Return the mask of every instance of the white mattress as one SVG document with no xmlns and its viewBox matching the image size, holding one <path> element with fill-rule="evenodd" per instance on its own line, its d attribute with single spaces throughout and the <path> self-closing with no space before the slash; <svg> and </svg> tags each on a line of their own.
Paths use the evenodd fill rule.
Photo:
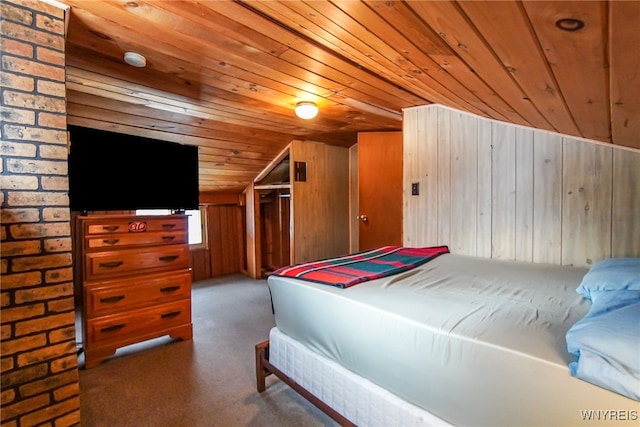
<svg viewBox="0 0 640 427">
<path fill-rule="evenodd" d="M 365 427 L 416 426 L 442 427 L 449 424 L 423 409 L 411 404 L 332 361 L 313 352 L 297 341 L 284 334 L 275 327 L 270 330 L 269 362 L 282 371 L 299 384 L 356 425 Z"/>
<path fill-rule="evenodd" d="M 347 369 L 388 390 L 399 397 L 455 425 L 584 425 L 583 416 L 596 413 L 603 425 L 604 410 L 628 411 L 629 416 L 625 422 L 636 426 L 639 403 L 572 377 L 567 366 L 572 359 L 566 350 L 565 334 L 569 327 L 587 312 L 589 305 L 574 291 L 587 269 L 508 262 L 448 254 L 439 257 L 420 267 L 401 274 L 360 284 L 347 289 L 273 276 L 268 279 L 274 307 L 277 328 L 312 351 L 338 363 Z"/>
</svg>

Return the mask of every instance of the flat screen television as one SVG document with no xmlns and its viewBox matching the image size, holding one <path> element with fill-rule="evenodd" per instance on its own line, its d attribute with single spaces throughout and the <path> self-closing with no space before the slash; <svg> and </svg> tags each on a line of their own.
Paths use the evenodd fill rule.
<svg viewBox="0 0 640 427">
<path fill-rule="evenodd" d="M 149 209 L 167 209 L 178 211 L 197 209 L 199 202 L 198 147 L 70 125 L 69 124 L 70 146 L 68 161 L 69 171 L 69 191 L 70 207 L 72 211 L 103 211 Z"/>
</svg>

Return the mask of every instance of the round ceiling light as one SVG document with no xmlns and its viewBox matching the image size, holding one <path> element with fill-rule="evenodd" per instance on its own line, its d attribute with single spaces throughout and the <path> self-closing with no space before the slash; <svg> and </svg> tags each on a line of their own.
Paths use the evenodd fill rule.
<svg viewBox="0 0 640 427">
<path fill-rule="evenodd" d="M 564 31 L 573 32 L 582 29 L 585 25 L 584 21 L 574 18 L 565 18 L 561 19 L 555 22 L 556 27 Z"/>
<path fill-rule="evenodd" d="M 131 66 L 141 68 L 146 66 L 146 58 L 140 54 L 139 54 L 135 52 L 126 52 L 124 55 L 124 61 Z"/>
<path fill-rule="evenodd" d="M 297 104 L 295 108 L 295 112 L 297 116 L 303 119 L 311 119 L 315 117 L 318 113 L 318 108 L 315 103 L 311 102 L 305 101 Z"/>
</svg>

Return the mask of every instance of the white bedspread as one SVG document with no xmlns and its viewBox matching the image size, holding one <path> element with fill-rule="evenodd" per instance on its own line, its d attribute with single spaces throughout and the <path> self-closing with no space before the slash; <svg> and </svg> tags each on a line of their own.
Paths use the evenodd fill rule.
<svg viewBox="0 0 640 427">
<path fill-rule="evenodd" d="M 273 276 L 268 278 L 278 329 L 311 349 L 412 403 L 455 425 L 589 425 L 585 417 L 599 417 L 598 426 L 610 419 L 612 410 L 619 411 L 614 421 L 637 425 L 639 403 L 572 377 L 567 366 L 573 359 L 566 350 L 565 334 L 570 326 L 584 316 L 590 306 L 574 291 L 587 269 L 500 261 L 451 254 L 443 255 L 420 267 L 398 275 L 363 283 L 347 289 Z"/>
</svg>

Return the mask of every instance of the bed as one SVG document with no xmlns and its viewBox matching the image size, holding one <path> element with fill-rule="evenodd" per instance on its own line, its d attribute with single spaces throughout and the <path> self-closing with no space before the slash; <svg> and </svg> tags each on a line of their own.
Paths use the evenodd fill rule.
<svg viewBox="0 0 640 427">
<path fill-rule="evenodd" d="M 568 351 L 567 332 L 588 317 L 595 302 L 575 291 L 590 270 L 582 268 L 513 262 L 442 253 L 383 277 L 377 274 L 343 288 L 305 279 L 276 275 L 268 277 L 276 324 L 267 341 L 256 345 L 256 372 L 259 392 L 265 389 L 265 376 L 273 372 L 343 425 L 493 425 L 638 425 L 640 404 L 636 399 L 580 378 L 575 374 L 578 357 Z M 631 352 L 640 351 L 640 338 L 631 326 Z M 635 388 L 635 377 L 631 375 L 631 389 Z"/>
</svg>

